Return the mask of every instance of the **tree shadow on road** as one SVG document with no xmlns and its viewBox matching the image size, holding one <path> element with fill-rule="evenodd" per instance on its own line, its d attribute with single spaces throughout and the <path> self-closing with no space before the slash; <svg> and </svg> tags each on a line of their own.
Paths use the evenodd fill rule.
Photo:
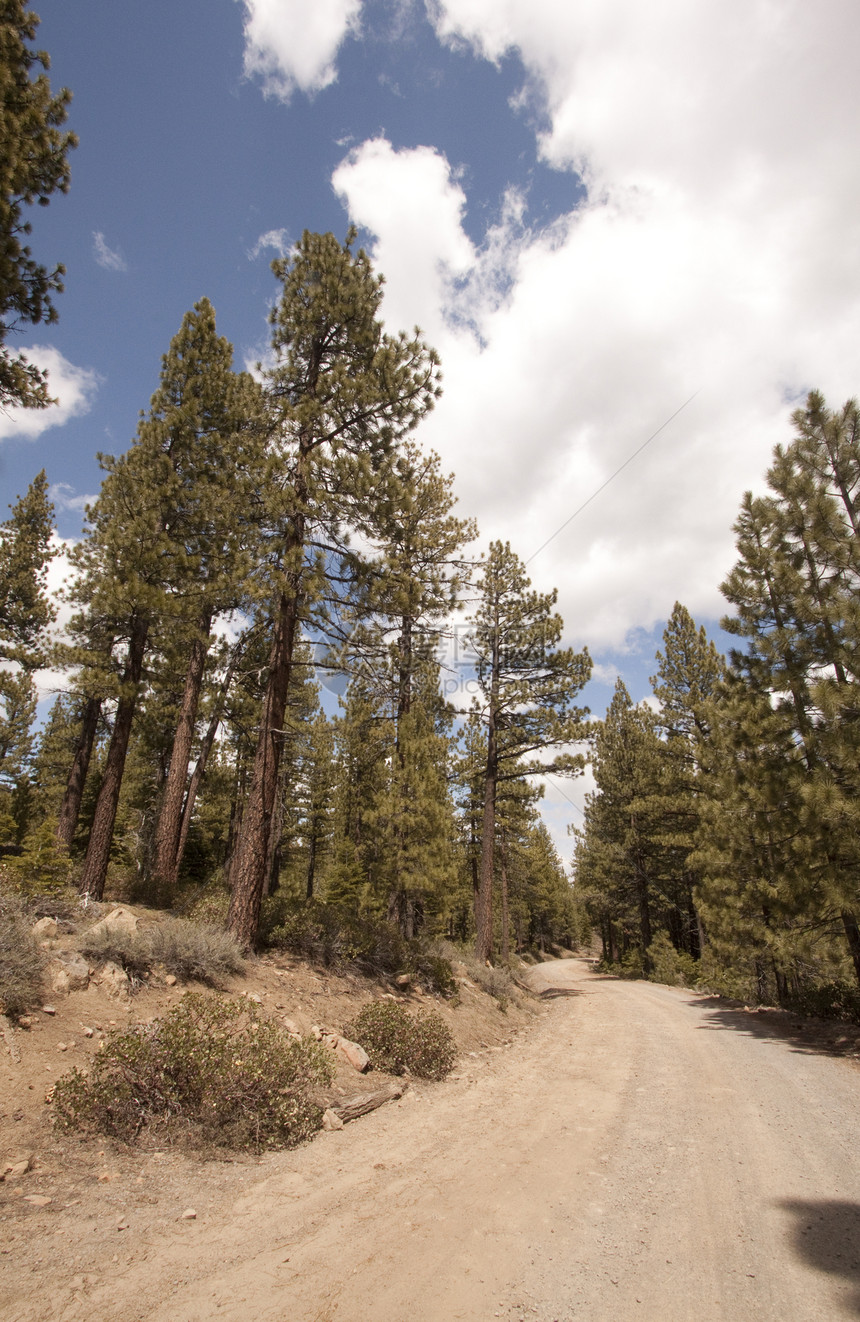
<svg viewBox="0 0 860 1322">
<path fill-rule="evenodd" d="M 851 1285 L 853 1291 L 843 1300 L 853 1314 L 860 1315 L 860 1205 L 853 1202 L 830 1200 L 783 1200 L 776 1205 L 793 1215 L 794 1221 L 790 1233 L 790 1242 L 797 1257 L 818 1271 L 841 1277 Z"/>
<path fill-rule="evenodd" d="M 714 996 L 697 998 L 693 1004 L 705 1013 L 706 1019 L 701 1026 L 705 1031 L 730 1030 L 761 1038 L 788 1042 L 793 1050 L 807 1054 L 817 1054 L 852 1058 L 860 1055 L 860 1027 L 846 1022 L 815 1019 L 804 1019 L 788 1011 L 749 1007 Z"/>
<path fill-rule="evenodd" d="M 561 997 L 576 997 L 585 994 L 582 990 L 570 988 L 552 986 L 543 989 L 538 992 L 540 999 L 551 999 Z"/>
</svg>

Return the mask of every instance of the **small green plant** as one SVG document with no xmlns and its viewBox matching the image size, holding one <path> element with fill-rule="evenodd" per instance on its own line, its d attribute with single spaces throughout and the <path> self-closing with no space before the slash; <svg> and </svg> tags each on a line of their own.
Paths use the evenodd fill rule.
<svg viewBox="0 0 860 1322">
<path fill-rule="evenodd" d="M 134 984 L 139 984 L 143 976 L 159 966 L 182 982 L 194 980 L 216 987 L 222 986 L 228 976 L 241 973 L 245 966 L 241 950 L 233 937 L 223 930 L 180 918 L 167 918 L 141 931 L 133 932 L 114 930 L 98 925 L 82 935 L 78 942 L 80 951 L 94 962 L 114 962 L 121 966 Z"/>
<path fill-rule="evenodd" d="M 33 916 L 22 899 L 4 888 L 0 893 L 0 1013 L 10 1015 L 21 1014 L 40 1001 L 43 989 L 44 956 L 31 931 Z"/>
<path fill-rule="evenodd" d="M 8 858 L 4 864 L 11 885 L 25 896 L 47 896 L 61 894 L 69 887 L 72 879 L 73 867 L 66 850 L 59 846 L 56 839 L 53 823 L 46 820 L 24 839 L 20 854 Z"/>
<path fill-rule="evenodd" d="M 54 1116 L 58 1127 L 106 1134 L 130 1143 L 150 1134 L 160 1142 L 179 1139 L 185 1142 L 254 1150 L 290 1147 L 306 1139 L 320 1127 L 323 1111 L 313 1099 L 313 1090 L 332 1081 L 332 1064 L 327 1051 L 311 1039 L 293 1040 L 274 1023 L 264 1018 L 254 1003 L 189 993 L 163 1019 L 109 1034 L 86 1075 L 76 1069 L 56 1082 L 53 1095 Z"/>
<path fill-rule="evenodd" d="M 345 1028 L 345 1035 L 360 1044 L 367 1052 L 373 1068 L 395 1074 L 410 1073 L 418 1077 L 440 1080 L 449 1074 L 456 1058 L 456 1050 L 452 1034 L 442 1018 L 433 1011 L 422 1011 L 413 1016 L 399 1003 L 386 1000 L 372 1001 L 362 1009 L 354 1021 Z"/>
</svg>

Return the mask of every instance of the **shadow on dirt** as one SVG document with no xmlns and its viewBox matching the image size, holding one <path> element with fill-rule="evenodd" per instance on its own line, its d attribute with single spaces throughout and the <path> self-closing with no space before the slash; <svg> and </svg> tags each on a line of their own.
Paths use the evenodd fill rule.
<svg viewBox="0 0 860 1322">
<path fill-rule="evenodd" d="M 794 1221 L 789 1233 L 789 1241 L 797 1257 L 818 1271 L 841 1277 L 853 1287 L 850 1296 L 844 1300 L 853 1314 L 860 1316 L 860 1205 L 853 1202 L 830 1200 L 811 1201 L 797 1200 L 783 1200 L 776 1205 L 793 1215 Z"/>
<path fill-rule="evenodd" d="M 705 1014 L 705 1022 L 700 1026 L 704 1031 L 729 1030 L 764 1039 L 777 1040 L 789 1042 L 793 1050 L 807 1054 L 820 1054 L 841 1057 L 860 1057 L 860 1026 L 846 1022 L 815 1019 L 803 1019 L 788 1011 L 765 1008 L 748 1008 L 716 996 L 696 999 L 692 1004 Z"/>
</svg>

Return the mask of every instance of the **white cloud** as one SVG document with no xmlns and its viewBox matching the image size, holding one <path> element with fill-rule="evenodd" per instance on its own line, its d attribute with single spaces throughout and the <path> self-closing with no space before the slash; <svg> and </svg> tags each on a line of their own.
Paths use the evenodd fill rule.
<svg viewBox="0 0 860 1322">
<path fill-rule="evenodd" d="M 0 440 L 18 436 L 33 440 L 51 427 L 64 425 L 71 418 L 88 413 L 99 384 L 99 377 L 94 371 L 74 366 L 57 350 L 49 346 L 33 345 L 23 351 L 26 358 L 48 374 L 48 390 L 58 403 L 45 409 L 27 409 L 12 407 L 0 414 Z"/>
<path fill-rule="evenodd" d="M 291 243 L 289 232 L 284 228 L 270 230 L 260 235 L 253 248 L 248 251 L 247 256 L 249 260 L 255 260 L 265 252 L 273 250 L 278 257 L 284 257 L 290 249 Z"/>
<path fill-rule="evenodd" d="M 442 355 L 445 394 L 422 432 L 456 475 L 463 513 L 477 514 L 484 536 L 510 539 L 541 589 L 557 584 L 569 639 L 598 650 L 621 645 L 631 628 L 652 628 L 681 599 L 697 618 L 715 618 L 725 609 L 717 587 L 734 559 L 732 526 L 744 488 L 760 485 L 773 445 L 790 437 L 790 410 L 814 385 L 835 405 L 856 392 L 860 310 L 860 193 L 853 128 L 860 117 L 860 88 L 852 70 L 860 10 L 836 0 L 815 8 L 753 0 L 716 5 L 660 0 L 645 8 L 631 0 L 534 0 L 438 0 L 437 29 L 493 59 L 516 47 L 548 112 L 541 150 L 556 168 L 583 170 L 589 187 L 588 201 L 545 233 L 524 229 L 512 195 L 506 218 L 478 249 L 463 231 L 464 190 L 446 159 L 429 148 L 397 152 L 381 138 L 357 147 L 337 169 L 333 180 L 355 220 L 375 234 L 374 256 L 387 279 L 384 312 L 393 329 L 420 323 Z M 680 407 L 679 415 L 536 556 L 537 549 Z"/>
<path fill-rule="evenodd" d="M 335 59 L 338 49 L 348 33 L 357 29 L 362 0 L 314 0 L 310 3 L 293 0 L 245 0 L 245 42 L 244 68 L 247 76 L 260 76 L 265 94 L 287 101 L 296 88 L 311 95 L 336 80 Z"/>
<path fill-rule="evenodd" d="M 104 269 L 117 272 L 123 272 L 127 270 L 127 264 L 120 250 L 114 250 L 109 247 L 102 232 L 93 232 L 93 249 L 96 263 Z"/>
<path fill-rule="evenodd" d="M 454 302 L 453 282 L 474 268 L 476 257 L 472 246 L 462 229 L 462 214 L 467 200 L 460 186 L 452 179 L 446 159 L 427 146 L 397 153 L 386 139 L 367 141 L 348 155 L 333 175 L 333 185 L 351 214 L 378 237 L 374 249 L 375 263 L 386 279 L 385 314 L 390 324 L 407 330 L 418 324 L 430 338 L 438 338 L 444 331 L 445 317 Z M 432 234 L 432 241 L 425 244 L 421 239 Z"/>
<path fill-rule="evenodd" d="M 84 512 L 87 506 L 95 501 L 96 496 L 92 494 L 76 495 L 73 487 L 66 483 L 56 483 L 50 485 L 48 495 L 56 510 Z"/>
</svg>

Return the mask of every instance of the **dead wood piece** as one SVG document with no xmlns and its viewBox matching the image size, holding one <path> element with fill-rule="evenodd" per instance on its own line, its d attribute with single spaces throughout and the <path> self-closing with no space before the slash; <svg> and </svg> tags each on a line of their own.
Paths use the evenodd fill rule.
<svg viewBox="0 0 860 1322">
<path fill-rule="evenodd" d="M 355 1095 L 330 1109 L 345 1123 L 346 1123 L 383 1105 L 388 1102 L 402 1097 L 408 1087 L 408 1081 L 403 1083 L 390 1085 L 383 1089 L 371 1093 Z"/>
</svg>

